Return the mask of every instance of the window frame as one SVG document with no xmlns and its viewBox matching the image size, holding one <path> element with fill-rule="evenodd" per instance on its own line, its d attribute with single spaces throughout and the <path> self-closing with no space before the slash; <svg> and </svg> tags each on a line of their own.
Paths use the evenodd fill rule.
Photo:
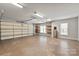
<svg viewBox="0 0 79 59">
<path fill-rule="evenodd" d="M 68 35 L 68 23 L 61 23 L 60 26 L 60 35 Z"/>
</svg>

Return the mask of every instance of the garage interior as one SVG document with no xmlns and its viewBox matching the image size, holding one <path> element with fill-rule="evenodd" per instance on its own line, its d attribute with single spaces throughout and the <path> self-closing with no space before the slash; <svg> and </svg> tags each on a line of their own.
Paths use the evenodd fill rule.
<svg viewBox="0 0 79 59">
<path fill-rule="evenodd" d="M 78 9 L 79 5 L 78 3 L 0 3 L 0 56 L 79 56 L 79 7 Z"/>
</svg>

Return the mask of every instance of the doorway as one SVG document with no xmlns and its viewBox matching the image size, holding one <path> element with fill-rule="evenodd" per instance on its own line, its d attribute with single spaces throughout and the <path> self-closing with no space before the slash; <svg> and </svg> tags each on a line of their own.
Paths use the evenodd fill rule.
<svg viewBox="0 0 79 59">
<path fill-rule="evenodd" d="M 40 34 L 46 34 L 46 26 L 47 25 L 44 24 L 40 25 Z"/>
</svg>

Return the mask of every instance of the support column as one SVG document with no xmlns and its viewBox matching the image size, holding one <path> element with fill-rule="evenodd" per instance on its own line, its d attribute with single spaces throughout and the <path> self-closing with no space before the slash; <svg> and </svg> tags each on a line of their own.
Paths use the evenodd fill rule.
<svg viewBox="0 0 79 59">
<path fill-rule="evenodd" d="M 1 19 L 0 21 L 0 41 L 1 39 Z"/>
<path fill-rule="evenodd" d="M 79 15 L 78 17 L 78 42 L 79 40 Z"/>
<path fill-rule="evenodd" d="M 52 32 L 51 37 L 54 38 L 53 33 L 53 29 L 54 25 L 52 21 Z"/>
</svg>

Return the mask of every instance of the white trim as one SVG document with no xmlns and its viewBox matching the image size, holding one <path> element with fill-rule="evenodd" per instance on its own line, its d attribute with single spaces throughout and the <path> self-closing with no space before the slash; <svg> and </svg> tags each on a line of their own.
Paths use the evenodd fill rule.
<svg viewBox="0 0 79 59">
<path fill-rule="evenodd" d="M 58 37 L 60 38 L 72 40 L 78 40 L 78 38 L 66 37 Z"/>
</svg>

